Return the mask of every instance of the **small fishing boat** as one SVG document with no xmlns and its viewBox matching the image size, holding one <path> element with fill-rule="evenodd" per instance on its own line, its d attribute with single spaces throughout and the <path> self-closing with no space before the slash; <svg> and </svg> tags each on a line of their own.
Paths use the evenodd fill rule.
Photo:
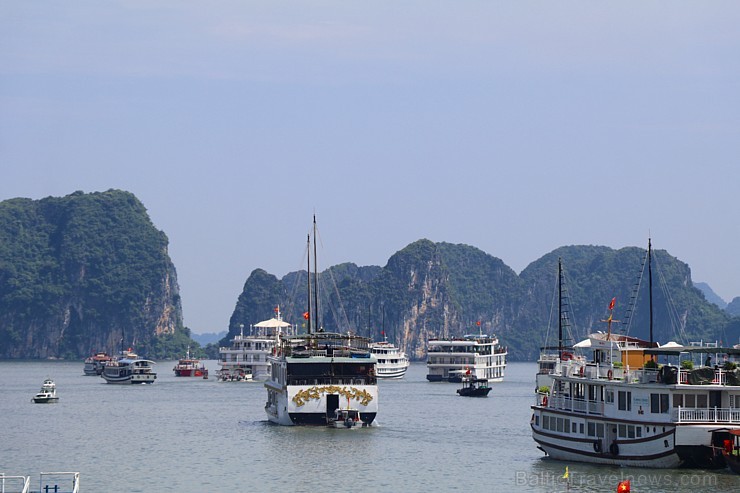
<svg viewBox="0 0 740 493">
<path fill-rule="evenodd" d="M 54 403 L 58 402 L 58 398 L 56 394 L 56 388 L 55 384 L 53 380 L 47 377 L 44 381 L 40 390 L 32 399 L 34 403 Z"/>
<path fill-rule="evenodd" d="M 471 377 L 463 379 L 463 388 L 457 389 L 457 393 L 461 396 L 468 397 L 486 397 L 491 389 L 488 384 L 488 379 Z"/>
<path fill-rule="evenodd" d="M 191 357 L 189 345 L 188 347 L 185 358 L 179 360 L 173 369 L 176 377 L 201 377 L 207 380 L 208 376 L 208 371 L 199 359 Z"/>
<path fill-rule="evenodd" d="M 99 352 L 85 359 L 84 364 L 84 375 L 91 376 L 97 376 L 101 375 L 106 364 L 111 361 L 112 357 L 104 352 Z"/>
</svg>

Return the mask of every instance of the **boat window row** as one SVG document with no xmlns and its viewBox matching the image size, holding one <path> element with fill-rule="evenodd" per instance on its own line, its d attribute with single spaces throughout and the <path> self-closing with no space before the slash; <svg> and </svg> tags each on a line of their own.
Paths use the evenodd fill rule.
<svg viewBox="0 0 740 493">
<path fill-rule="evenodd" d="M 467 364 L 471 365 L 475 364 L 474 358 L 460 357 L 452 357 L 448 358 L 442 357 L 430 357 L 428 364 L 441 364 L 460 365 Z"/>
<path fill-rule="evenodd" d="M 439 352 L 450 353 L 472 353 L 482 355 L 488 355 L 492 354 L 492 346 L 431 346 L 427 349 L 429 353 L 435 353 Z"/>
<path fill-rule="evenodd" d="M 546 414 L 542 416 L 542 425 L 543 429 L 563 433 L 571 433 L 576 433 L 576 429 L 577 423 L 573 422 L 571 427 L 571 419 L 555 416 L 550 416 Z M 583 423 L 580 424 L 581 429 L 581 433 L 583 433 Z"/>
<path fill-rule="evenodd" d="M 584 426 L 584 422 L 577 422 L 567 418 L 542 414 L 542 428 L 545 430 L 567 434 L 580 435 L 584 436 L 584 428 L 586 432 L 585 435 L 590 438 L 604 438 L 606 435 L 606 429 L 607 423 L 594 421 L 588 421 Z M 638 439 L 643 437 L 643 425 L 619 424 L 614 424 L 614 430 L 618 438 L 627 439 Z M 650 433 L 651 426 L 645 426 L 644 431 L 645 435 Z M 535 416 L 535 425 L 539 425 L 539 416 Z M 659 433 L 660 429 L 653 428 L 653 433 Z"/>
<path fill-rule="evenodd" d="M 618 438 L 624 438 L 633 439 L 642 437 L 642 426 L 634 425 L 618 424 Z"/>
</svg>

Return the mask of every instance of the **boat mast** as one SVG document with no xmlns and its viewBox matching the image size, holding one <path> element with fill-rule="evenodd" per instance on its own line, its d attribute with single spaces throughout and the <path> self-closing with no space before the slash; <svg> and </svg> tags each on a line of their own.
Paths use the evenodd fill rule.
<svg viewBox="0 0 740 493">
<path fill-rule="evenodd" d="M 563 317 L 562 308 L 562 275 L 563 277 L 562 268 L 562 260 L 560 257 L 558 260 L 558 308 L 559 306 L 558 315 L 558 356 L 560 360 L 562 360 L 563 354 L 563 340 L 562 321 Z"/>
<path fill-rule="evenodd" d="M 316 239 L 317 231 L 315 213 L 313 216 L 313 235 L 314 257 L 314 289 L 315 319 L 315 323 L 314 327 L 318 332 L 319 326 L 319 312 L 318 289 L 317 250 L 316 243 Z"/>
<path fill-rule="evenodd" d="M 651 259 L 652 255 L 651 244 L 651 238 L 649 238 L 648 245 L 648 267 L 649 295 L 649 340 L 652 347 L 653 341 L 653 308 L 652 285 L 652 276 Z"/>
<path fill-rule="evenodd" d="M 307 317 L 305 317 L 307 321 L 307 334 L 311 334 L 311 313 L 312 309 L 311 304 L 311 285 L 310 252 L 310 233 L 307 236 L 307 288 L 308 286 L 307 293 Z"/>
</svg>

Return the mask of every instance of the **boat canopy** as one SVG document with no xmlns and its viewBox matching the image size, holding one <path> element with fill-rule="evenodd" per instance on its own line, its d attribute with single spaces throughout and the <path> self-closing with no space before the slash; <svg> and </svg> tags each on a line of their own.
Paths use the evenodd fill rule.
<svg viewBox="0 0 740 493">
<path fill-rule="evenodd" d="M 263 328 L 283 328 L 290 327 L 291 324 L 277 318 L 271 318 L 271 319 L 259 322 L 253 326 Z"/>
</svg>

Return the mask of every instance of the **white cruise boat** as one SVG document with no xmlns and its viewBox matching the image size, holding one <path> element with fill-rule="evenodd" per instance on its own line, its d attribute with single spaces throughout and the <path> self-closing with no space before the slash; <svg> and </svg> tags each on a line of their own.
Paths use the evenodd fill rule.
<svg viewBox="0 0 740 493">
<path fill-rule="evenodd" d="M 652 295 L 650 309 L 650 342 L 625 335 L 612 334 L 611 327 L 614 298 L 609 306 L 609 331 L 594 333 L 573 348 L 592 351 L 592 358 L 560 361 L 551 374 L 553 384 L 547 393 L 538 393 L 532 409 L 531 426 L 533 438 L 543 452 L 554 459 L 634 467 L 667 468 L 685 467 L 720 468 L 726 465 L 721 451 L 726 440 L 732 440 L 732 433 L 740 429 L 740 371 L 737 367 L 740 350 L 699 345 L 684 346 L 671 342 L 661 346 L 653 342 Z M 651 248 L 649 243 L 647 256 L 649 279 L 652 279 L 650 264 Z M 712 358 L 724 364 L 712 366 Z"/>
<path fill-rule="evenodd" d="M 731 429 L 740 429 L 740 370 L 731 370 L 732 365 L 689 369 L 687 364 L 680 365 L 678 361 L 700 360 L 708 353 L 736 358 L 740 351 L 732 348 L 685 347 L 670 343 L 663 347 L 626 336 L 597 333 L 575 346 L 593 349 L 593 359 L 588 362 L 577 360 L 562 361 L 553 375 L 553 384 L 548 394 L 539 394 L 533 409 L 531 424 L 533 437 L 542 451 L 555 459 L 637 467 L 669 468 L 692 466 L 705 468 L 722 467 L 723 463 L 713 447 L 721 447 Z M 675 362 L 657 366 L 647 362 L 659 356 L 677 358 Z"/>
<path fill-rule="evenodd" d="M 281 335 L 275 354 L 270 360 L 272 366 L 271 377 L 264 384 L 267 391 L 266 413 L 269 421 L 281 425 L 330 425 L 336 421 L 337 410 L 345 409 L 356 411 L 363 426 L 368 426 L 375 420 L 378 410 L 378 390 L 376 374 L 376 360 L 369 350 L 370 339 L 346 334 L 320 332 L 293 336 Z"/>
<path fill-rule="evenodd" d="M 270 377 L 271 367 L 268 357 L 273 354 L 277 342 L 278 334 L 285 332 L 290 333 L 292 325 L 282 320 L 279 307 L 275 308 L 276 317 L 263 321 L 251 326 L 250 335 L 244 336 L 244 326 L 240 324 L 240 333 L 232 339 L 230 347 L 219 347 L 219 363 L 218 380 L 226 382 L 236 381 L 241 382 L 256 380 L 263 381 Z"/>
<path fill-rule="evenodd" d="M 369 347 L 370 351 L 377 359 L 376 372 L 377 379 L 399 379 L 403 378 L 410 364 L 409 360 L 405 353 L 393 344 L 387 341 L 385 336 L 383 341 L 370 343 Z"/>
<path fill-rule="evenodd" d="M 130 351 L 125 352 L 123 357 L 113 359 L 106 364 L 101 375 L 109 384 L 151 384 L 156 380 L 157 375 L 153 370 L 154 361 L 142 359 Z"/>
<path fill-rule="evenodd" d="M 431 382 L 462 382 L 463 375 L 480 379 L 486 379 L 490 382 L 499 382 L 503 380 L 505 372 L 507 351 L 505 347 L 500 347 L 498 337 L 481 334 L 467 335 L 461 338 L 441 339 L 432 339 L 428 340 L 427 380 Z"/>
</svg>

